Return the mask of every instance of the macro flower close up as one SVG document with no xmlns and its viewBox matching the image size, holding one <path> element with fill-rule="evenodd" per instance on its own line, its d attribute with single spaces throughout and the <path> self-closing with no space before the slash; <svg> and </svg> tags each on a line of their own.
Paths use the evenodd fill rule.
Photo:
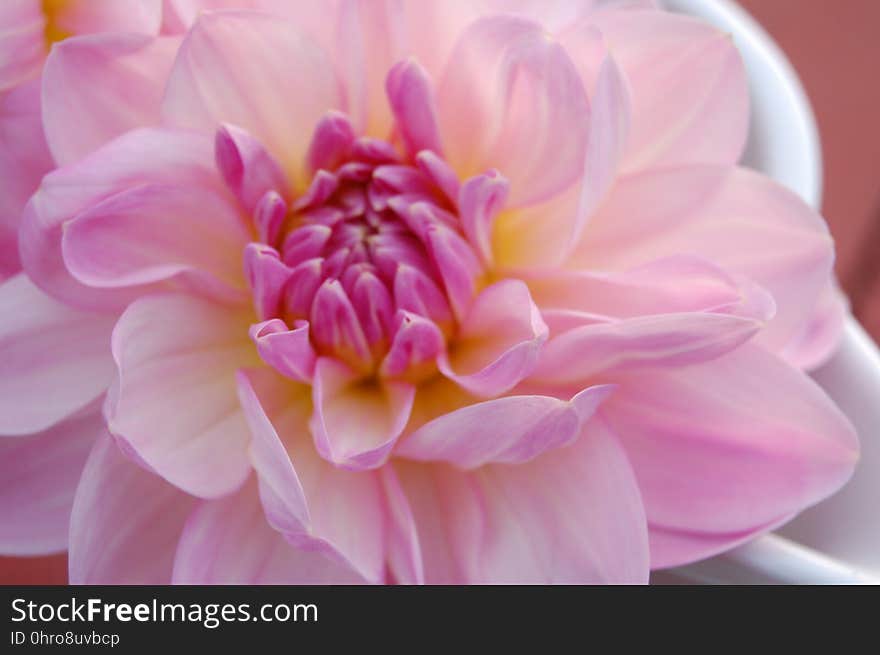
<svg viewBox="0 0 880 655">
<path fill-rule="evenodd" d="M 835 350 L 846 308 L 832 281 L 833 244 L 823 220 L 791 192 L 738 164 L 748 133 L 748 93 L 743 65 L 732 38 L 696 20 L 660 10 L 649 0 L 389 1 L 179 0 L 97 3 L 75 23 L 76 0 L 55 3 L 13 2 L 0 11 L 0 53 L 24 51 L 13 41 L 26 24 L 41 24 L 31 60 L 0 59 L 0 186 L 0 497 L 0 552 L 31 555 L 68 549 L 73 583 L 643 583 L 650 571 L 706 558 L 771 529 L 837 490 L 853 472 L 859 445 L 850 423 L 806 373 Z"/>
</svg>

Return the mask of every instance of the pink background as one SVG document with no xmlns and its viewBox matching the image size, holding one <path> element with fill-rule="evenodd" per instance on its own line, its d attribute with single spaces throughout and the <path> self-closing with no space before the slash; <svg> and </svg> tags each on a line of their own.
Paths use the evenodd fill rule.
<svg viewBox="0 0 880 655">
<path fill-rule="evenodd" d="M 823 210 L 838 244 L 838 273 L 844 288 L 852 300 L 854 312 L 876 339 L 880 340 L 880 78 L 877 71 L 880 64 L 880 41 L 877 37 L 877 27 L 880 23 L 880 3 L 876 0 L 739 0 L 761 22 L 788 55 L 800 76 L 815 109 L 821 133 L 825 166 L 825 190 Z M 67 582 L 66 555 L 37 558 L 0 558 L 0 584 L 59 584 Z"/>
</svg>

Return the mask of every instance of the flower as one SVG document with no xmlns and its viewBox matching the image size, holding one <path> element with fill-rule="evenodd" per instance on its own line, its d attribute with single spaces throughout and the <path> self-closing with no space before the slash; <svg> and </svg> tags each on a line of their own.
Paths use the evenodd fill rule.
<svg viewBox="0 0 880 655">
<path fill-rule="evenodd" d="M 649 571 L 712 555 L 772 528 L 836 490 L 852 473 L 859 447 L 848 420 L 803 372 L 833 351 L 843 310 L 832 286 L 833 245 L 822 220 L 790 192 L 737 164 L 747 132 L 747 94 L 742 64 L 730 38 L 697 21 L 652 9 L 647 2 L 455 2 L 253 3 L 257 9 L 202 12 L 182 37 L 113 33 L 68 39 L 55 46 L 42 74 L 42 127 L 58 168 L 45 177 L 25 210 L 18 238 L 23 269 L 0 286 L 0 413 L 3 454 L 3 550 L 22 553 L 69 547 L 71 582 L 430 582 L 645 582 Z"/>
</svg>

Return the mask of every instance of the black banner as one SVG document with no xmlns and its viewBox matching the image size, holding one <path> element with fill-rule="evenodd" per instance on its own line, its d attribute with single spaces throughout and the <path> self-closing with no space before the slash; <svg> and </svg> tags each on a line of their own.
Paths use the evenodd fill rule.
<svg viewBox="0 0 880 655">
<path fill-rule="evenodd" d="M 418 635 L 407 650 L 433 649 L 441 644 L 460 645 L 475 636 L 513 643 L 589 643 L 603 635 L 611 635 L 618 646 L 642 644 L 647 637 L 676 641 L 714 625 L 726 642 L 737 635 L 755 635 L 767 629 L 778 635 L 807 637 L 815 630 L 830 629 L 835 613 L 845 612 L 850 637 L 856 617 L 851 608 L 863 608 L 868 626 L 880 603 L 880 589 L 873 587 L 833 588 L 769 587 L 472 587 L 102 587 L 0 587 L 5 629 L 0 652 L 16 653 L 37 649 L 108 649 L 120 653 L 187 646 L 253 649 L 256 645 L 301 645 L 318 639 L 324 652 L 334 653 L 359 643 L 367 653 Z M 841 605 L 835 598 L 844 596 L 849 600 Z"/>
</svg>

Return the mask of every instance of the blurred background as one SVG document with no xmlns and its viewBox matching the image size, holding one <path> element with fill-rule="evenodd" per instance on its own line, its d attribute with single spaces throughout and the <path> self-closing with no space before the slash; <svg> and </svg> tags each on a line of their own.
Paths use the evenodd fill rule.
<svg viewBox="0 0 880 655">
<path fill-rule="evenodd" d="M 837 242 L 837 274 L 852 303 L 854 313 L 876 340 L 880 342 L 880 73 L 880 40 L 877 35 L 880 24 L 880 0 L 738 0 L 759 21 L 787 54 L 798 74 L 812 103 L 820 131 L 824 162 L 824 190 L 823 213 Z M 0 584 L 62 584 L 67 582 L 66 556 L 62 555 L 45 558 L 0 558 Z"/>
</svg>

